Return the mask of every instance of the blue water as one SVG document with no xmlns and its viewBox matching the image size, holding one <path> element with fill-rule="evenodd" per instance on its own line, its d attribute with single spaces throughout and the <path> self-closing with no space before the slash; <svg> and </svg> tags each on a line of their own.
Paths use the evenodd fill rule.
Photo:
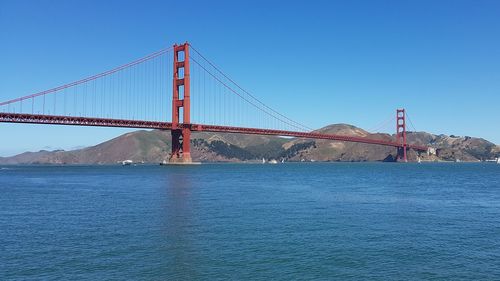
<svg viewBox="0 0 500 281">
<path fill-rule="evenodd" d="M 212 280 L 291 280 L 500 280 L 500 164 L 389 164 L 333 163 L 327 164 L 243 165 L 239 164 L 218 164 L 183 167 L 179 166 L 14 166 L 0 169 L 0 280 Z"/>
</svg>

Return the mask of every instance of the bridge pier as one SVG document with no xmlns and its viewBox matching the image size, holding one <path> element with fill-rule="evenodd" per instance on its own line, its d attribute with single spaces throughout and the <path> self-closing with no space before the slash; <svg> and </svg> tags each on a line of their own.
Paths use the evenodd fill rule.
<svg viewBox="0 0 500 281">
<path fill-rule="evenodd" d="M 399 162 L 408 162 L 407 157 L 407 147 L 405 146 L 403 147 L 398 147 L 397 150 L 397 154 L 396 161 Z"/>
<path fill-rule="evenodd" d="M 170 163 L 183 163 L 185 164 L 192 163 L 192 159 L 190 153 L 190 145 L 191 129 L 189 125 L 190 123 L 190 84 L 189 49 L 189 45 L 187 42 L 181 45 L 176 44 L 173 46 L 174 52 L 174 61 L 173 65 L 174 69 L 173 74 L 173 86 L 172 109 L 172 128 L 171 132 L 172 140 L 172 147 L 171 156 L 169 160 Z M 182 61 L 178 58 L 180 53 L 184 53 L 184 58 Z M 180 115 L 181 111 L 182 107 L 182 116 Z"/>
<path fill-rule="evenodd" d="M 175 129 L 171 130 L 172 140 L 172 152 L 170 157 L 169 162 L 174 163 L 191 163 L 192 159 L 190 153 L 190 133 L 191 133 L 189 129 Z"/>
</svg>

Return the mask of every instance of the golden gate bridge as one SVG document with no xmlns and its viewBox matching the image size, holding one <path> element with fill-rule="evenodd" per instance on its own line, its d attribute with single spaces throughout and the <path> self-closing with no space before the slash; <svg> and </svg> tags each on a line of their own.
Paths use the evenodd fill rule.
<svg viewBox="0 0 500 281">
<path fill-rule="evenodd" d="M 192 163 L 190 152 L 191 132 L 223 132 L 230 133 L 268 135 L 341 141 L 395 147 L 398 161 L 407 161 L 407 150 L 412 149 L 418 152 L 429 151 L 427 146 L 407 143 L 406 114 L 404 109 L 397 109 L 396 114 L 396 131 L 395 138 L 391 140 L 320 133 L 278 112 L 244 89 L 190 44 L 186 43 L 164 49 L 108 71 L 37 93 L 2 102 L 0 102 L 0 122 L 84 126 L 116 127 L 170 130 L 172 139 L 171 163 Z"/>
</svg>

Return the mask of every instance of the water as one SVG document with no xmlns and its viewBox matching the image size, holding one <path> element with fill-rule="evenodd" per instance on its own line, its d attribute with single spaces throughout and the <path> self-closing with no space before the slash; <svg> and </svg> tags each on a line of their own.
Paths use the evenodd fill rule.
<svg viewBox="0 0 500 281">
<path fill-rule="evenodd" d="M 81 280 L 240 280 L 244 279 L 261 280 L 350 280 L 368 279 L 375 280 L 500 280 L 500 165 L 490 164 L 331 164 L 243 165 L 234 164 L 204 165 L 186 167 L 136 166 L 85 166 L 71 167 L 23 166 L 7 167 L 0 170 L 0 280 L 45 280 L 58 279 Z"/>
</svg>

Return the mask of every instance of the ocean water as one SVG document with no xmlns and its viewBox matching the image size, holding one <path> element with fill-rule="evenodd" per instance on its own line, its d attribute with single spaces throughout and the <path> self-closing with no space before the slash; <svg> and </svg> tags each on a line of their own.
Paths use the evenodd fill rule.
<svg viewBox="0 0 500 281">
<path fill-rule="evenodd" d="M 462 164 L 329 163 L 269 165 L 215 164 L 188 166 L 15 166 L 0 168 L 0 280 L 304 280 L 500 280 L 500 164 Z"/>
</svg>

